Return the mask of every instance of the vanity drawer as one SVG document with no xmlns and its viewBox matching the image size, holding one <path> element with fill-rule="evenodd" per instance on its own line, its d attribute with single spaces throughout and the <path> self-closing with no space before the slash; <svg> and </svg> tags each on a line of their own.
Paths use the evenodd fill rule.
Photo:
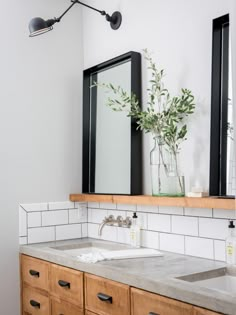
<svg viewBox="0 0 236 315">
<path fill-rule="evenodd" d="M 195 307 L 194 308 L 193 315 L 220 315 L 220 313 L 218 313 L 201 308 Z"/>
<path fill-rule="evenodd" d="M 130 299 L 129 286 L 122 284 L 93 275 L 85 274 L 85 306 L 86 310 L 102 315 L 130 315 Z"/>
<path fill-rule="evenodd" d="M 42 260 L 30 257 L 31 256 L 21 255 L 21 267 L 22 279 L 25 283 L 29 284 L 34 287 L 42 289 L 48 291 L 49 289 L 49 264 L 46 262 Z"/>
<path fill-rule="evenodd" d="M 51 315 L 84 315 L 84 311 L 77 306 L 74 305 L 63 300 L 53 297 L 51 300 L 51 311 L 52 311 Z"/>
<path fill-rule="evenodd" d="M 64 267 L 58 265 L 52 264 L 51 267 L 50 280 L 50 284 L 51 294 L 59 298 L 63 298 L 72 303 L 83 308 L 83 273 L 79 271 Z"/>
<path fill-rule="evenodd" d="M 22 304 L 23 314 L 32 315 L 50 315 L 50 305 L 49 298 L 47 295 L 40 292 L 36 289 L 32 289 L 31 287 L 26 287 L 26 285 L 23 289 L 23 302 Z"/>
<path fill-rule="evenodd" d="M 131 288 L 131 315 L 147 315 L 151 314 L 160 315 L 192 315 L 192 306 L 188 304 L 161 296 L 156 294 L 153 294 L 148 292 L 133 288 Z"/>
</svg>

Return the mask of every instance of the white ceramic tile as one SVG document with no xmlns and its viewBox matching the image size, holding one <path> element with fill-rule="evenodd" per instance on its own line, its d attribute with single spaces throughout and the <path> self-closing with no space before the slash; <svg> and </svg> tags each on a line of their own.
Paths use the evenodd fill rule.
<svg viewBox="0 0 236 315">
<path fill-rule="evenodd" d="M 82 208 L 80 207 L 85 208 L 83 207 L 87 208 L 87 202 L 75 202 L 74 205 L 75 208 Z"/>
<path fill-rule="evenodd" d="M 218 209 L 213 209 L 213 217 L 216 218 L 222 218 L 231 219 L 235 219 L 236 214 L 234 210 L 230 210 Z"/>
<path fill-rule="evenodd" d="M 88 219 L 87 214 L 87 208 L 78 208 L 76 209 L 70 209 L 69 212 L 69 223 L 83 223 L 87 222 Z"/>
<path fill-rule="evenodd" d="M 147 216 L 148 215 L 147 213 L 139 212 L 138 211 L 137 216 L 138 216 L 137 223 L 141 228 L 142 229 L 146 229 L 147 231 L 148 227 Z M 132 219 L 133 213 L 134 212 L 126 212 L 126 215 Z"/>
<path fill-rule="evenodd" d="M 68 210 L 56 210 L 58 211 L 53 211 L 43 212 L 42 215 L 42 226 L 46 226 L 64 224 L 68 224 Z"/>
<path fill-rule="evenodd" d="M 159 213 L 168 214 L 179 215 L 183 215 L 184 213 L 183 207 L 171 207 L 159 206 Z"/>
<path fill-rule="evenodd" d="M 113 215 L 116 220 L 117 218 L 117 216 L 121 216 L 124 220 L 126 216 L 126 211 L 116 210 L 107 210 L 107 215 L 110 216 L 108 215 Z"/>
<path fill-rule="evenodd" d="M 117 242 L 117 227 L 113 226 L 104 226 L 103 230 L 102 231 L 101 239 L 111 241 Z"/>
<path fill-rule="evenodd" d="M 126 228 L 118 227 L 117 230 L 117 242 L 121 243 L 130 244 L 130 228 Z"/>
<path fill-rule="evenodd" d="M 21 205 L 23 208 L 24 209 L 28 212 L 39 211 L 44 211 L 48 210 L 48 203 L 36 203 L 32 204 L 21 204 Z"/>
<path fill-rule="evenodd" d="M 193 217 L 179 216 L 172 216 L 172 233 L 179 234 L 188 235 L 192 235 L 197 236 L 198 234 L 198 218 Z"/>
<path fill-rule="evenodd" d="M 49 202 L 49 210 L 62 210 L 71 209 L 75 208 L 75 203 L 70 201 L 67 201 L 63 202 Z"/>
<path fill-rule="evenodd" d="M 215 259 L 214 258 L 213 240 L 209 239 L 200 238 L 194 237 L 190 237 L 186 236 L 185 239 L 185 254 L 188 255 L 205 258 L 211 259 Z"/>
<path fill-rule="evenodd" d="M 88 224 L 86 223 L 82 223 L 82 235 L 83 239 L 84 237 L 88 237 Z"/>
<path fill-rule="evenodd" d="M 116 203 L 100 203 L 100 209 L 116 209 L 117 207 L 116 208 Z"/>
<path fill-rule="evenodd" d="M 159 234 L 160 233 L 151 231 L 143 230 L 141 232 L 141 246 L 150 248 L 159 249 Z"/>
<path fill-rule="evenodd" d="M 27 237 L 20 237 L 19 240 L 19 244 L 22 245 L 26 245 L 27 243 Z"/>
<path fill-rule="evenodd" d="M 159 212 L 158 207 L 159 206 L 157 206 L 141 205 L 137 204 L 137 211 L 140 212 L 158 213 Z"/>
<path fill-rule="evenodd" d="M 215 219 L 199 218 L 199 236 L 215 239 L 220 239 L 225 240 L 227 236 L 228 232 L 228 220 L 222 219 Z"/>
<path fill-rule="evenodd" d="M 226 261 L 226 254 L 225 245 L 226 247 L 225 241 L 214 240 L 214 251 L 215 255 L 214 259 L 217 260 L 222 261 Z"/>
<path fill-rule="evenodd" d="M 205 217 L 212 217 L 212 211 L 213 213 L 212 209 L 204 208 L 185 208 L 184 212 L 186 216 L 190 216 Z"/>
<path fill-rule="evenodd" d="M 32 212 L 28 213 L 28 227 L 37 227 L 41 226 L 41 212 Z"/>
<path fill-rule="evenodd" d="M 184 254 L 184 236 L 182 235 L 168 234 L 164 233 L 160 233 L 160 250 L 168 251 L 176 253 Z"/>
<path fill-rule="evenodd" d="M 34 243 L 47 242 L 56 240 L 55 239 L 55 227 L 40 227 L 36 228 L 29 228 L 28 231 L 28 242 L 29 244 Z"/>
<path fill-rule="evenodd" d="M 171 224 L 170 217 L 169 215 L 155 214 L 148 213 L 148 230 L 158 231 L 163 232 L 170 232 L 170 228 Z"/>
<path fill-rule="evenodd" d="M 88 212 L 88 222 L 92 223 L 96 223 L 101 224 L 103 221 L 106 216 L 107 218 L 108 213 L 107 210 L 95 209 L 90 209 L 89 207 Z"/>
<path fill-rule="evenodd" d="M 95 239 L 99 239 L 101 237 L 98 234 L 99 224 L 88 223 L 88 237 L 95 238 Z"/>
<path fill-rule="evenodd" d="M 95 208 L 99 209 L 100 206 L 98 202 L 88 202 L 88 208 Z"/>
<path fill-rule="evenodd" d="M 27 214 L 25 210 L 20 206 L 19 207 L 19 236 L 27 236 Z"/>
<path fill-rule="evenodd" d="M 136 211 L 136 204 L 117 204 L 117 209 L 119 210 L 121 210 L 134 211 L 132 212 Z"/>
<path fill-rule="evenodd" d="M 66 224 L 68 225 L 56 226 L 56 240 L 63 240 L 72 239 L 81 238 L 82 234 L 82 229 L 81 224 L 71 224 L 73 225 Z"/>
</svg>

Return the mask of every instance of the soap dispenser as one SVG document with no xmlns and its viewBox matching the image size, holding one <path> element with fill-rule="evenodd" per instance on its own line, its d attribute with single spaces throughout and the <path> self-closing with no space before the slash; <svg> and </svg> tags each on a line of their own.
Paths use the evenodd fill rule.
<svg viewBox="0 0 236 315">
<path fill-rule="evenodd" d="M 134 212 L 132 218 L 132 223 L 130 229 L 130 244 L 135 247 L 140 247 L 140 227 L 137 222 L 138 217 L 136 213 L 137 212 Z"/>
<path fill-rule="evenodd" d="M 236 241 L 235 228 L 234 221 L 232 220 L 229 221 L 228 230 L 228 235 L 226 239 L 226 262 L 229 264 L 236 264 Z"/>
</svg>

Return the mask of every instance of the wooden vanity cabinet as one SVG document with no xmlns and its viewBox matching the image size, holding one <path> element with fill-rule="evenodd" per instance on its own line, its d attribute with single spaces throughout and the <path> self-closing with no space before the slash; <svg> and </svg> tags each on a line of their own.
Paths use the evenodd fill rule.
<svg viewBox="0 0 236 315">
<path fill-rule="evenodd" d="M 193 315 L 220 315 L 220 313 L 217 313 L 212 311 L 197 307 L 193 307 Z"/>
<path fill-rule="evenodd" d="M 103 278 L 89 274 L 85 274 L 84 282 L 85 288 L 85 308 L 87 312 L 87 315 L 95 313 L 101 315 L 130 315 L 130 286 L 126 285 L 113 281 Z"/>
<path fill-rule="evenodd" d="M 84 315 L 83 281 L 83 273 L 79 271 L 64 267 L 25 255 L 21 255 L 21 279 L 22 301 L 21 310 L 22 308 L 22 315 Z"/>
</svg>

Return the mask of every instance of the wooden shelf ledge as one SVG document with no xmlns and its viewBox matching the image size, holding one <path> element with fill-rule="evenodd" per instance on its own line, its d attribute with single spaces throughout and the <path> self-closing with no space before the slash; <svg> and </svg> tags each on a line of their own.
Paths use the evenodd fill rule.
<svg viewBox="0 0 236 315">
<path fill-rule="evenodd" d="M 111 195 L 89 194 L 70 194 L 70 200 L 74 202 L 96 202 L 111 203 L 134 204 L 166 206 L 186 207 L 193 208 L 210 208 L 230 210 L 236 210 L 236 199 L 225 199 L 214 197 L 195 198 L 191 197 L 155 197 L 148 195 L 129 196 L 123 195 Z"/>
</svg>

